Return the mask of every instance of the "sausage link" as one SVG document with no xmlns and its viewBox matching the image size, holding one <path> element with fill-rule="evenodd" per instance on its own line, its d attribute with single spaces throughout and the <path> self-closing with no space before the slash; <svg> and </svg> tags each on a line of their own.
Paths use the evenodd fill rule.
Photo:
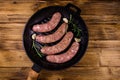
<svg viewBox="0 0 120 80">
<path fill-rule="evenodd" d="M 72 59 L 76 54 L 79 48 L 79 44 L 80 43 L 74 42 L 70 48 L 66 53 L 64 53 L 57 55 L 50 55 L 46 56 L 46 60 L 50 61 L 48 62 L 57 63 L 63 63 L 68 61 Z"/>
<path fill-rule="evenodd" d="M 65 33 L 67 29 L 68 25 L 65 23 L 64 23 L 58 28 L 59 29 L 52 34 L 48 35 L 40 35 L 36 36 L 36 41 L 40 42 L 41 43 L 51 43 L 56 41 L 62 38 L 62 37 Z M 58 35 L 59 35 L 59 36 L 58 37 Z"/>
<path fill-rule="evenodd" d="M 53 30 L 57 25 L 60 21 L 61 17 L 61 14 L 59 12 L 55 12 L 57 13 L 54 13 L 51 19 L 51 20 L 46 23 L 42 24 L 37 24 L 33 26 L 32 30 L 36 32 L 47 32 Z"/>
<path fill-rule="evenodd" d="M 69 45 L 73 37 L 73 33 L 71 32 L 67 32 L 66 34 L 60 42 L 53 46 L 46 46 L 41 49 L 41 51 L 43 54 L 47 54 L 47 55 L 51 54 L 55 54 L 60 52 L 67 48 Z M 58 36 L 59 36 L 59 35 L 58 34 Z"/>
</svg>

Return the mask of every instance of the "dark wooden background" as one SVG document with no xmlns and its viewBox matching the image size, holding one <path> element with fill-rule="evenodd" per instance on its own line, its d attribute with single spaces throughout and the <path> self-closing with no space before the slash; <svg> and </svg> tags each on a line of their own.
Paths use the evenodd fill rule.
<svg viewBox="0 0 120 80">
<path fill-rule="evenodd" d="M 60 71 L 52 71 L 42 70 L 40 73 L 39 78 L 42 80 L 120 80 L 120 0 L 0 0 L 0 80 L 26 80 L 27 75 L 29 70 L 33 63 L 31 62 L 25 53 L 22 43 L 22 34 L 26 23 L 32 14 L 34 14 L 37 10 L 47 6 L 54 5 L 65 5 L 68 3 L 72 3 L 82 9 L 81 15 L 85 22 L 88 28 L 89 34 L 89 43 L 88 48 L 86 53 L 80 62 L 68 69 Z"/>
</svg>

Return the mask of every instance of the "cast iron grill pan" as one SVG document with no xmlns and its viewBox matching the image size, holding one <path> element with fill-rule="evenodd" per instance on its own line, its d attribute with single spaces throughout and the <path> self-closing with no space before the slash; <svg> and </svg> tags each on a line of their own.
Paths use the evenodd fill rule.
<svg viewBox="0 0 120 80">
<path fill-rule="evenodd" d="M 81 59 L 85 52 L 88 44 L 88 33 L 87 28 L 83 20 L 80 16 L 80 12 L 81 12 L 79 8 L 71 4 L 67 4 L 66 6 L 50 6 L 37 11 L 29 20 L 26 25 L 24 30 L 23 37 L 23 44 L 26 52 L 29 58 L 36 64 L 42 68 L 50 70 L 58 70 L 70 67 L 71 66 L 76 63 Z M 45 33 L 35 33 L 38 34 L 42 34 L 46 35 L 47 34 L 51 34 L 58 29 L 58 26 L 59 26 L 63 23 L 62 18 L 64 17 L 68 19 L 70 18 L 70 13 L 72 16 L 73 20 L 82 31 L 81 32 L 81 36 L 80 47 L 76 55 L 69 61 L 64 63 L 60 63 L 60 64 L 48 62 L 45 58 L 45 56 L 42 57 L 44 58 L 40 58 L 37 54 L 33 48 L 32 50 L 32 45 L 33 39 L 32 41 L 31 35 L 36 32 L 33 32 L 32 29 L 33 25 L 38 24 L 45 23 L 50 20 L 51 16 L 56 12 L 60 12 L 62 15 L 62 17 L 60 22 L 57 27 L 52 31 Z M 59 42 L 60 40 L 54 43 L 46 44 L 47 45 L 53 45 Z M 34 43 L 39 46 L 40 45 L 44 45 L 37 42 Z M 68 29 L 69 30 L 71 30 L 70 26 Z M 75 10 L 71 9 L 74 8 Z M 71 45 L 70 43 L 69 48 Z M 74 35 L 76 35 L 75 32 Z M 73 43 L 73 40 L 72 41 Z"/>
</svg>

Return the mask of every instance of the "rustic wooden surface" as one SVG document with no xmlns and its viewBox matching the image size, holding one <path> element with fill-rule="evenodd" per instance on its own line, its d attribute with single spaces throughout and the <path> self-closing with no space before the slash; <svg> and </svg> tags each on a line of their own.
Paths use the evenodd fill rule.
<svg viewBox="0 0 120 80">
<path fill-rule="evenodd" d="M 51 71 L 43 70 L 40 72 L 39 79 L 42 80 L 120 80 L 120 1 L 118 0 L 0 0 L 0 80 L 25 80 L 32 65 L 32 63 L 26 55 L 22 44 L 22 35 L 24 27 L 26 23 L 32 14 L 34 14 L 37 10 L 50 5 L 65 5 L 68 3 L 72 3 L 82 9 L 81 15 L 85 22 L 88 28 L 89 34 L 89 43 L 87 51 L 81 61 L 72 67 L 65 70 L 59 71 Z"/>
</svg>

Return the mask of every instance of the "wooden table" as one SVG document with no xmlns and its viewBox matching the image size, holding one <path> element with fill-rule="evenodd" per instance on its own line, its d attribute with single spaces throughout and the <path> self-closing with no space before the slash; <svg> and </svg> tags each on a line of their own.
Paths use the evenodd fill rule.
<svg viewBox="0 0 120 80">
<path fill-rule="evenodd" d="M 40 73 L 39 79 L 42 80 L 120 80 L 120 1 L 118 0 L 62 0 L 64 1 L 58 0 L 8 0 L 0 0 L 0 80 L 26 80 L 27 75 L 29 70 L 33 63 L 30 60 L 25 53 L 22 43 L 22 34 L 26 23 L 32 14 L 34 14 L 37 10 L 47 6 L 54 5 L 65 5 L 68 3 L 72 3 L 82 9 L 81 15 L 85 22 L 88 28 L 89 34 L 89 43 L 87 51 L 81 61 L 72 67 L 65 70 L 59 71 L 52 71 L 42 70 Z"/>
</svg>

